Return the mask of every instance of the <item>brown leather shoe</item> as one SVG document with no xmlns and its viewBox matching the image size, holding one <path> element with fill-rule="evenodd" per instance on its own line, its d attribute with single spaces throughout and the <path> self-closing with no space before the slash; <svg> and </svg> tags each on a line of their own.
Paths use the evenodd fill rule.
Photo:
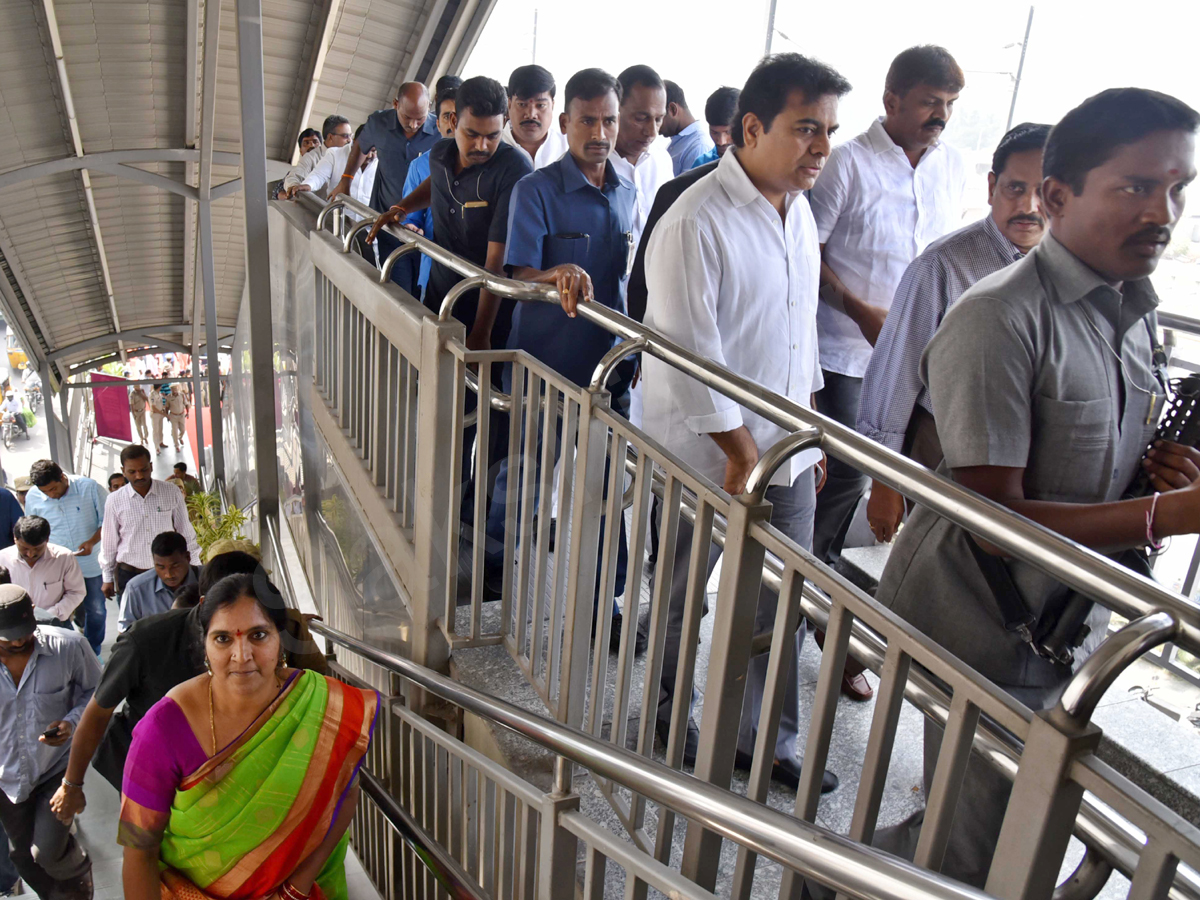
<svg viewBox="0 0 1200 900">
<path fill-rule="evenodd" d="M 852 674 L 844 671 L 841 686 L 841 692 L 849 698 L 857 702 L 864 702 L 870 700 L 874 695 L 873 689 L 863 673 Z"/>
</svg>

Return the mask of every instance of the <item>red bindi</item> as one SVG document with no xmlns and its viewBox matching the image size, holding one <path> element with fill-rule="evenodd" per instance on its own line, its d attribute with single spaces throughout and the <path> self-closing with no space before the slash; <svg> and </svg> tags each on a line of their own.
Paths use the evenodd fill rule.
<svg viewBox="0 0 1200 900">
<path fill-rule="evenodd" d="M 235 630 L 235 635 L 240 638 L 242 636 L 242 632 L 239 630 Z"/>
</svg>

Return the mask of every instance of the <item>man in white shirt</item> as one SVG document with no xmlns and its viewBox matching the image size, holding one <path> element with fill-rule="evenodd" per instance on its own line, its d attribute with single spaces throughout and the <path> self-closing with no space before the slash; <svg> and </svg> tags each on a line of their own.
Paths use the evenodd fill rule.
<svg viewBox="0 0 1200 900">
<path fill-rule="evenodd" d="M 823 252 L 821 301 L 817 317 L 821 360 L 825 386 L 817 398 L 818 411 L 854 429 L 862 380 L 896 287 L 909 263 L 936 239 L 958 228 L 962 215 L 966 170 L 960 154 L 940 140 L 966 78 L 947 50 L 926 44 L 903 51 L 892 63 L 887 76 L 884 97 L 885 114 L 865 132 L 835 149 L 809 197 Z M 813 555 L 830 564 L 836 562 L 854 511 L 866 487 L 866 478 L 850 465 L 830 459 L 827 485 L 818 502 Z M 867 699 L 870 687 L 861 682 L 852 697 Z"/>
<path fill-rule="evenodd" d="M 152 478 L 152 461 L 148 450 L 140 445 L 128 445 L 120 454 L 122 472 L 129 483 L 108 496 L 105 506 L 100 559 L 103 579 L 102 588 L 105 597 L 111 598 L 123 591 L 127 582 L 137 575 L 154 567 L 151 545 L 155 537 L 163 532 L 176 531 L 185 537 L 193 566 L 201 563 L 195 532 L 189 518 L 183 493 L 173 485 Z"/>
<path fill-rule="evenodd" d="M 23 414 L 23 405 L 21 401 L 17 399 L 13 391 L 10 390 L 5 393 L 4 403 L 0 403 L 0 411 L 5 417 L 12 416 L 14 421 L 22 435 L 28 440 L 29 438 L 26 421 Z"/>
<path fill-rule="evenodd" d="M 304 179 L 287 190 L 289 200 L 301 192 L 311 191 L 322 195 L 331 182 L 343 176 L 352 144 L 348 143 L 329 150 Z M 368 206 L 374 184 L 377 167 L 377 154 L 373 145 L 361 157 L 359 166 L 351 182 L 349 194 L 353 199 Z M 344 213 L 354 222 L 360 217 L 347 209 Z M 356 141 L 364 126 L 360 125 L 353 136 Z"/>
<path fill-rule="evenodd" d="M 698 158 L 705 155 L 714 148 L 713 142 L 705 133 L 703 126 L 690 111 L 682 88 L 675 82 L 666 79 L 667 111 L 662 124 L 662 134 L 670 139 L 668 151 L 672 161 L 673 176 L 677 177 L 692 168 Z"/>
<path fill-rule="evenodd" d="M 540 65 L 524 65 L 513 70 L 507 84 L 508 108 L 508 121 L 502 130 L 502 140 L 521 150 L 537 170 L 560 159 L 568 150 L 567 137 L 557 125 L 554 114 L 556 87 L 553 75 Z"/>
<path fill-rule="evenodd" d="M 822 383 L 817 353 L 816 314 L 821 262 L 816 227 L 803 191 L 810 189 L 830 153 L 830 135 L 836 130 L 838 101 L 851 87 L 841 75 L 823 64 L 789 52 L 767 58 L 754 70 L 743 90 L 733 133 L 735 150 L 724 155 L 715 171 L 688 188 L 653 229 L 647 255 L 648 304 L 645 323 L 680 344 L 807 407 Z M 645 427 L 651 437 L 733 495 L 741 493 L 758 458 L 786 432 L 670 366 L 646 356 Z M 821 452 L 813 449 L 797 455 L 780 467 L 765 495 L 772 505 L 772 524 L 806 550 L 811 546 Z M 781 664 L 787 674 L 772 777 L 795 788 L 802 765 L 798 753 L 799 701 L 797 659 L 805 628 L 802 623 Z M 689 566 L 676 565 L 672 578 L 657 720 L 658 735 L 665 738 L 671 712 Z M 751 660 L 738 737 L 737 765 L 749 767 L 763 697 L 768 656 Z M 755 632 L 773 629 L 777 596 L 764 590 L 758 603 Z M 681 520 L 675 559 L 689 560 L 693 529 Z M 838 779 L 826 772 L 821 790 L 834 790 Z M 714 544 L 707 555 L 710 574 L 720 553 Z"/>
<path fill-rule="evenodd" d="M 7 569 L 12 583 L 21 587 L 27 591 L 35 607 L 41 611 L 40 621 L 70 628 L 70 617 L 85 598 L 86 588 L 83 575 L 73 550 L 50 542 L 51 524 L 42 516 L 28 515 L 17 520 L 13 529 L 14 545 L 0 551 L 0 565 Z"/>
<path fill-rule="evenodd" d="M 304 180 L 331 150 L 349 145 L 353 138 L 352 129 L 348 119 L 343 116 L 334 114 L 327 117 L 322 127 L 323 144 L 304 154 L 284 177 L 281 188 L 287 191 Z"/>
<path fill-rule="evenodd" d="M 651 66 L 635 65 L 627 68 L 617 76 L 622 92 L 618 133 L 610 159 L 617 174 L 633 184 L 636 191 L 632 237 L 636 248 L 659 187 L 673 177 L 670 156 L 658 139 L 666 112 L 666 89 L 663 81 Z"/>
</svg>

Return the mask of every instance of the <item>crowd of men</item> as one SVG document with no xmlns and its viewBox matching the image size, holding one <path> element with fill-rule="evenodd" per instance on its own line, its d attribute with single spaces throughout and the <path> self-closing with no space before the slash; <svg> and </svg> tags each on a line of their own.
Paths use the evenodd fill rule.
<svg viewBox="0 0 1200 900">
<path fill-rule="evenodd" d="M 1166 393 L 1150 279 L 1182 212 L 1184 191 L 1195 175 L 1196 112 L 1169 95 L 1133 88 L 1108 90 L 1084 101 L 1054 126 L 1022 123 L 1003 136 L 992 157 L 985 218 L 962 227 L 969 183 L 963 157 L 943 139 L 966 76 L 948 51 L 925 44 L 898 54 L 883 84 L 883 114 L 837 148 L 838 105 L 852 87 L 834 68 L 793 53 L 763 59 L 741 89 L 722 87 L 705 102 L 706 136 L 681 87 L 641 64 L 613 76 L 594 67 L 572 74 L 562 90 L 544 67 L 521 66 L 502 84 L 488 77 L 402 84 L 393 103 L 357 127 L 336 114 L 299 140 L 304 156 L 283 182 L 286 193 L 352 194 L 382 214 L 359 250 L 377 265 L 400 244 L 383 226 L 401 223 L 488 271 L 558 288 L 562 306 L 506 303 L 482 288 L 464 295 L 454 308 L 470 349 L 521 349 L 572 382 L 586 384 L 614 337 L 576 314 L 579 303 L 598 303 L 633 316 L 677 343 L 956 479 L 960 483 L 1090 547 L 1112 554 L 1200 530 L 1200 451 L 1161 443 L 1143 459 Z M 151 452 L 135 445 L 121 454 L 125 484 L 101 505 L 53 464 L 37 465 L 25 515 L 12 524 L 13 546 L 0 552 L 14 586 L 0 589 L 0 652 L 11 677 L 0 680 L 0 708 L 23 716 L 0 750 L 0 821 L 8 828 L 18 869 L 68 881 L 84 877 L 78 849 L 68 832 L 36 863 L 20 847 L 74 808 L 85 768 L 134 677 L 153 678 L 127 662 L 105 692 L 97 661 L 104 599 L 122 593 L 121 640 L 128 653 L 171 639 L 141 626 L 170 630 L 170 608 L 206 585 L 180 490 L 151 478 Z M 1042 656 L 1004 614 L 1017 603 L 1039 627 L 1056 626 L 1067 599 L 1057 583 L 877 483 L 868 500 L 868 522 L 880 541 L 896 540 L 877 599 L 1034 709 L 1055 703 L 1072 665 Z M 674 455 L 732 495 L 741 493 L 761 455 L 785 434 L 780 428 L 652 357 L 622 364 L 609 386 L 613 405 Z M 856 469 L 811 449 L 780 465 L 766 492 L 774 526 L 825 563 L 835 563 L 869 481 Z M 1007 798 L 1005 778 L 972 760 L 943 869 L 948 874 L 982 886 Z M 802 768 L 797 658 L 806 629 L 802 623 L 782 662 L 786 677 L 772 776 L 794 788 Z M 670 584 L 656 731 L 665 740 L 675 696 L 688 567 L 675 566 Z M 499 423 L 485 452 L 495 476 L 487 519 L 487 587 L 495 595 L 503 565 L 507 423 Z M 436 310 L 461 276 L 437 262 L 392 268 L 393 280 Z M 752 660 L 737 741 L 737 765 L 750 765 L 769 660 Z M 1104 633 L 1105 611 L 1095 608 L 1069 638 L 1077 664 Z M 912 857 L 919 817 L 878 833 L 876 844 Z M 846 695 L 869 700 L 872 686 L 851 663 L 842 682 Z M 755 631 L 773 628 L 776 596 L 762 591 Z M 36 672 L 50 684 L 22 697 L 22 672 L 45 655 Z M 692 529 L 679 523 L 674 559 L 691 559 Z M 927 778 L 937 757 L 941 730 L 926 723 Z M 695 760 L 699 731 L 688 717 L 684 759 Z M 1128 498 L 1126 489 L 1144 470 L 1153 492 Z M 86 641 L 61 627 L 80 606 Z M 614 594 L 624 593 L 624 522 Z M 55 710 L 27 706 L 55 689 Z M 511 371 L 496 366 L 496 386 L 509 392 Z M 29 617 L 45 617 L 30 650 Z M 14 762 L 24 752 L 40 761 L 32 769 Z M 835 790 L 838 777 L 827 771 L 821 790 Z"/>
<path fill-rule="evenodd" d="M 83 784 L 90 764 L 120 791 L 125 759 L 136 723 L 169 689 L 202 671 L 193 647 L 192 611 L 212 585 L 228 575 L 258 572 L 261 561 L 245 541 L 209 547 L 209 562 L 202 567 L 195 532 L 187 516 L 184 485 L 153 479 L 151 450 L 132 444 L 121 451 L 121 472 L 110 477 L 108 494 L 91 478 L 68 475 L 50 459 L 33 463 L 23 511 L 10 492 L 0 494 L 0 719 L 6 726 L 0 733 L 0 896 L 11 895 L 22 882 L 40 896 L 78 900 L 92 898 L 91 864 L 73 829 L 73 816 L 85 807 Z M 101 650 L 105 638 L 106 598 L 119 600 L 118 636 L 102 669 Z M 290 645 L 309 668 L 323 665 L 313 657 L 302 616 L 289 626 L 298 641 Z M 193 479 L 179 463 L 171 480 Z"/>
<path fill-rule="evenodd" d="M 316 160 L 293 169 L 290 196 L 307 189 L 354 194 L 382 214 L 361 248 L 368 259 L 383 260 L 399 243 L 382 225 L 399 222 L 488 271 L 558 288 L 563 307 L 506 304 L 484 290 L 470 292 L 453 307 L 471 349 L 520 348 L 575 383 L 586 384 L 614 336 L 575 315 L 578 303 L 594 302 L 626 312 L 681 345 L 950 476 L 990 498 L 1103 553 L 1142 548 L 1200 527 L 1200 453 L 1164 444 L 1144 455 L 1166 392 L 1150 282 L 1194 174 L 1195 111 L 1171 96 L 1134 88 L 1108 90 L 1082 102 L 1056 125 L 1020 123 L 999 140 L 987 177 L 988 215 L 964 226 L 971 185 L 962 155 L 943 139 L 966 78 L 946 49 L 924 44 L 898 54 L 884 79 L 882 115 L 835 148 L 839 101 L 852 86 L 831 67 L 793 53 L 764 58 L 741 89 L 721 87 L 705 103 L 706 134 L 680 86 L 641 64 L 616 75 L 585 68 L 568 79 L 560 97 L 553 74 L 535 64 L 516 68 L 505 85 L 486 77 L 402 85 L 391 108 L 373 113 L 351 140 L 349 122 L 330 116 Z M 898 537 L 878 598 L 989 678 L 1037 709 L 1054 703 L 1072 667 L 1043 658 L 1004 618 L 1013 601 L 1045 628 L 1062 616 L 1064 590 L 1029 565 L 1010 560 L 849 465 L 813 450 L 787 460 L 766 490 L 775 526 L 827 564 L 836 564 L 856 509 L 868 491 L 867 522 L 880 542 Z M 761 454 L 784 435 L 780 428 L 652 357 L 623 364 L 610 386 L 613 405 L 668 450 L 733 495 L 741 492 Z M 1003 778 L 972 763 L 963 795 L 970 823 L 954 829 L 945 871 L 981 885 L 1007 795 Z M 507 423 L 498 416 L 486 452 L 495 477 L 487 525 L 487 596 L 497 596 L 503 564 Z M 664 742 L 671 717 L 688 570 L 674 567 L 656 721 Z M 797 663 L 803 624 L 785 662 L 788 688 L 775 749 L 774 778 L 795 786 L 799 776 Z M 392 269 L 393 280 L 435 309 L 461 276 L 429 263 Z M 738 742 L 738 765 L 749 765 L 768 659 L 752 661 Z M 1070 636 L 1077 664 L 1104 632 L 1101 609 Z M 911 856 L 917 820 L 879 834 L 877 843 Z M 849 662 L 842 691 L 857 701 L 873 696 L 861 668 Z M 1126 489 L 1141 470 L 1151 475 L 1152 496 L 1126 497 Z M 755 628 L 771 629 L 776 598 L 764 591 Z M 691 529 L 679 523 L 675 559 L 689 559 Z M 931 772 L 941 733 L 928 724 L 925 755 Z M 304 174 L 338 149 L 345 151 L 324 177 Z M 695 758 L 699 733 L 689 718 L 684 761 Z M 615 597 L 624 592 L 623 522 Z M 497 387 L 508 392 L 510 372 L 494 366 Z M 837 777 L 825 772 L 823 790 L 835 789 Z"/>
</svg>

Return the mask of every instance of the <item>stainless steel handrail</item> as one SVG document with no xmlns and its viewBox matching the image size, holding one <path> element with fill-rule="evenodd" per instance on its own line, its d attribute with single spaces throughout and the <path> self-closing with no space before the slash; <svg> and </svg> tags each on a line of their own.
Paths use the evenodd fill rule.
<svg viewBox="0 0 1200 900">
<path fill-rule="evenodd" d="M 413 850 L 422 863 L 434 876 L 452 900 L 491 900 L 472 880 L 470 876 L 446 849 L 430 836 L 391 794 L 377 778 L 364 769 L 359 772 L 362 792 L 370 798 L 391 826 Z"/>
<path fill-rule="evenodd" d="M 839 891 L 866 900 L 985 900 L 987 894 L 827 830 L 768 807 L 573 728 L 534 714 L 490 695 L 476 691 L 411 661 L 377 649 L 315 620 L 310 626 L 313 631 L 373 663 L 402 676 L 443 699 L 506 728 L 599 775 L 620 784 L 706 828 Z"/>
<path fill-rule="evenodd" d="M 822 431 L 822 449 L 925 506 L 1014 557 L 1030 562 L 1060 581 L 1080 591 L 1128 619 L 1141 618 L 1161 608 L 1171 613 L 1177 625 L 1171 639 L 1191 652 L 1200 654 L 1200 610 L 1173 592 L 1044 527 L 933 472 L 845 426 L 724 368 L 612 309 L 596 303 L 580 303 L 576 314 L 622 339 L 643 339 L 645 354 L 652 355 L 790 432 L 816 426 Z M 559 303 L 558 291 L 548 285 L 533 285 L 496 276 L 406 229 L 387 226 L 388 233 L 401 242 L 418 244 L 422 252 L 498 295 L 512 299 Z M 334 202 L 363 215 L 378 217 L 378 212 L 340 195 Z M 448 319 L 457 295 L 453 290 L 444 300 L 439 316 Z"/>
</svg>

